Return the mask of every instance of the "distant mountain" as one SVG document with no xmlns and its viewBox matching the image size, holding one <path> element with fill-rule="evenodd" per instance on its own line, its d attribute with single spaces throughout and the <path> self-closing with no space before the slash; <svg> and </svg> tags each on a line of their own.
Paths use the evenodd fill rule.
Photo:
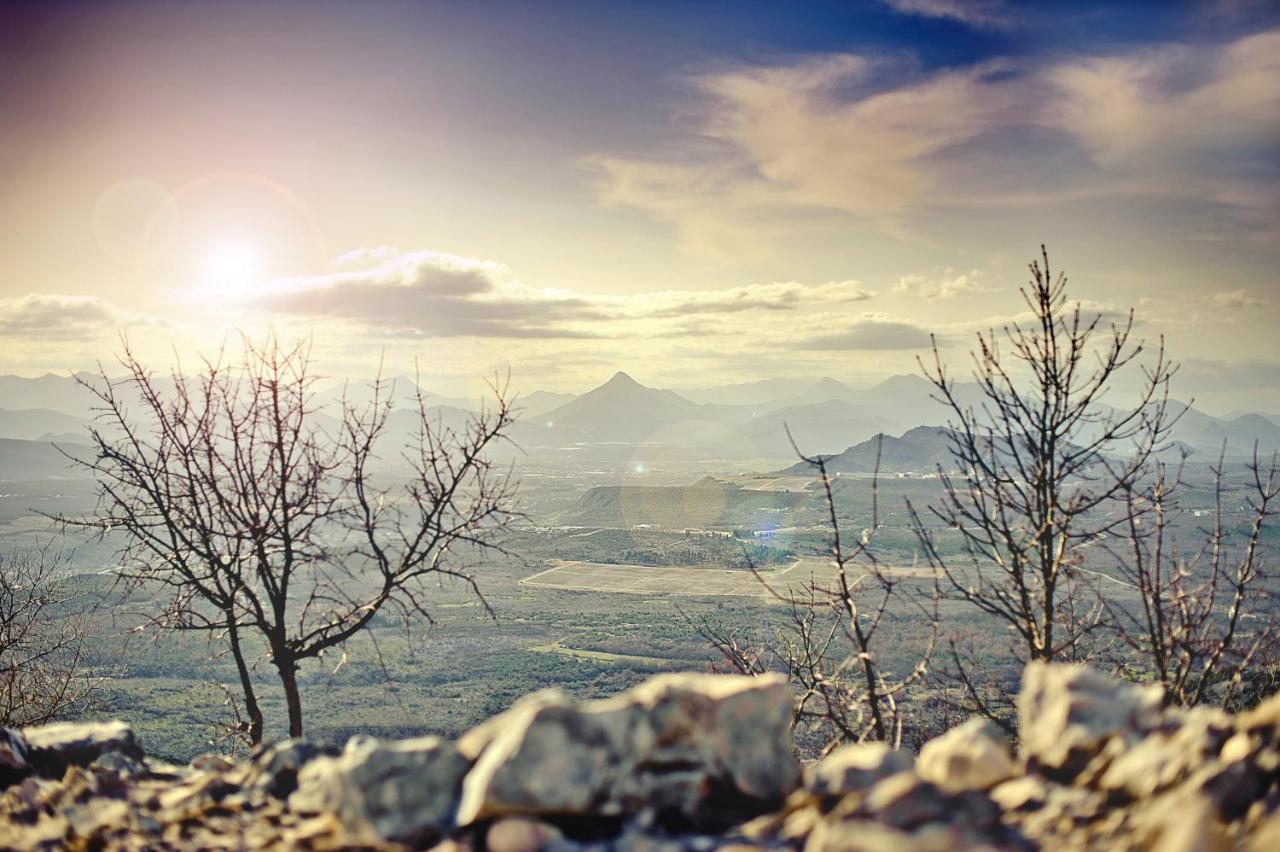
<svg viewBox="0 0 1280 852">
<path fill-rule="evenodd" d="M 1217 418 L 1181 403 L 1170 403 L 1171 413 L 1180 413 L 1179 419 L 1172 431 L 1171 438 L 1189 445 L 1206 454 L 1215 455 L 1221 451 L 1225 441 L 1228 455 L 1248 455 L 1252 453 L 1256 442 L 1260 452 L 1269 453 L 1280 450 L 1280 426 L 1259 414 L 1244 414 L 1228 419 Z"/>
<path fill-rule="evenodd" d="M 89 423 L 86 419 L 58 411 L 43 408 L 15 410 L 0 408 L 0 437 L 33 440 L 52 434 L 69 435 L 77 435 L 80 442 L 88 442 L 87 428 Z"/>
<path fill-rule="evenodd" d="M 635 442 L 658 441 L 694 443 L 699 436 L 706 435 L 714 424 L 733 419 L 738 411 L 728 407 L 697 404 L 669 390 L 654 389 L 642 385 L 625 373 L 619 371 L 606 383 L 542 415 L 549 424 L 548 430 L 566 441 L 597 442 Z"/>
<path fill-rule="evenodd" d="M 761 456 L 780 459 L 793 458 L 795 453 L 785 432 L 789 428 L 800 449 L 807 454 L 833 453 L 888 427 L 893 422 L 876 411 L 862 405 L 836 399 L 821 402 L 797 405 L 775 410 L 754 419 L 740 427 L 740 431 L 759 449 Z"/>
<path fill-rule="evenodd" d="M 706 404 L 731 405 L 745 406 L 751 408 L 772 407 L 779 403 L 786 404 L 794 399 L 797 388 L 804 387 L 815 380 L 808 378 L 775 378 L 750 382 L 695 389 L 677 389 L 677 393 L 694 402 Z"/>
<path fill-rule="evenodd" d="M 517 398 L 516 405 L 520 410 L 520 418 L 525 419 L 537 418 L 566 404 L 576 398 L 576 395 L 567 393 L 558 393 L 539 390 L 526 396 L 522 395 Z"/>
<path fill-rule="evenodd" d="M 54 444 L 47 442 L 0 438 L 0 482 L 13 481 L 59 479 L 83 479 L 90 478 L 81 470 L 77 470 L 74 464 L 63 453 L 68 453 L 79 458 L 90 458 L 94 452 L 91 447 L 81 444 Z"/>
<path fill-rule="evenodd" d="M 402 375 L 387 377 L 381 390 L 382 398 L 386 400 L 388 392 L 394 408 L 417 408 L 417 395 L 420 391 L 428 407 L 445 406 L 469 410 L 477 407 L 477 400 L 447 397 L 419 387 L 413 378 Z M 351 381 L 335 385 L 317 392 L 316 397 L 320 404 L 336 412 L 339 403 L 344 399 L 360 408 L 372 401 L 375 392 L 371 381 Z"/>
<path fill-rule="evenodd" d="M 36 378 L 30 378 L 11 375 L 0 376 L 0 407 L 12 410 L 19 409 L 48 409 L 82 418 L 89 418 L 96 399 L 71 376 L 49 373 Z"/>
<path fill-rule="evenodd" d="M 932 471 L 940 464 L 947 468 L 952 465 L 948 430 L 933 426 L 921 426 L 909 430 L 897 437 L 881 433 L 850 447 L 841 453 L 826 457 L 826 469 L 832 473 L 871 473 L 876 470 L 877 452 L 880 454 L 880 468 L 881 473 L 915 472 L 924 473 Z M 815 473 L 816 466 L 802 461 L 787 469 L 785 473 L 800 475 Z"/>
</svg>

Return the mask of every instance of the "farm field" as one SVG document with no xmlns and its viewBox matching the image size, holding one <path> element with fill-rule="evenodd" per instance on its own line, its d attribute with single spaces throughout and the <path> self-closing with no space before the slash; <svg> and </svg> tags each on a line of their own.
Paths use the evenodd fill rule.
<svg viewBox="0 0 1280 852">
<path fill-rule="evenodd" d="M 824 584 L 835 580 L 835 570 L 831 560 L 821 557 L 801 557 L 786 565 L 763 570 L 754 575 L 751 570 L 616 564 L 573 560 L 559 561 L 551 567 L 521 580 L 521 585 L 575 591 L 654 595 L 659 594 L 703 597 L 734 596 L 769 598 L 790 588 L 813 581 Z M 900 576 L 928 577 L 931 572 L 921 568 L 889 568 L 891 572 Z"/>
</svg>

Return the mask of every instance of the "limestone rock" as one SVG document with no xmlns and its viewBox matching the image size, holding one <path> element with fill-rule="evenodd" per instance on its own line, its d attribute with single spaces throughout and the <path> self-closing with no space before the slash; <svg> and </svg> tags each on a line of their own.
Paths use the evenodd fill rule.
<svg viewBox="0 0 1280 852">
<path fill-rule="evenodd" d="M 26 740 L 21 731 L 0 726 L 0 789 L 18 781 L 30 774 L 31 768 L 28 755 L 29 750 Z"/>
<path fill-rule="evenodd" d="M 1206 708 L 1199 708 L 1189 711 L 1172 711 L 1166 714 L 1165 724 L 1111 759 L 1095 785 L 1102 789 L 1121 791 L 1134 798 L 1146 797 L 1186 779 L 1218 753 L 1231 732 L 1230 719 L 1220 712 Z"/>
<path fill-rule="evenodd" d="M 1049 664 L 1033 661 L 1026 667 L 1018 700 L 1019 736 L 1023 756 L 1036 768 L 1048 775 L 1065 779 L 1072 778 L 1113 738 L 1135 742 L 1159 724 L 1162 693 L 1158 686 L 1138 686 L 1122 682 L 1082 665 L 1066 664 Z"/>
<path fill-rule="evenodd" d="M 912 769 L 912 761 L 908 754 L 893 750 L 882 741 L 841 746 L 805 773 L 805 786 L 810 792 L 819 797 L 834 797 L 867 790 L 882 779 Z"/>
<path fill-rule="evenodd" d="M 332 756 L 334 754 L 302 739 L 288 739 L 273 744 L 259 747 L 251 756 L 244 783 L 253 792 L 286 800 L 298 786 L 298 776 L 302 768 L 310 761 L 321 756 Z"/>
<path fill-rule="evenodd" d="M 461 740 L 463 752 L 479 756 L 465 780 L 458 818 L 460 825 L 500 815 L 587 814 L 614 817 L 646 810 L 677 813 L 686 818 L 723 820 L 754 815 L 781 801 L 794 788 L 798 772 L 790 744 L 791 691 L 783 676 L 709 676 L 690 674 L 661 675 L 615 698 L 581 704 L 554 692 L 538 693 Z M 713 797 L 718 807 L 714 814 L 704 804 Z"/>
<path fill-rule="evenodd" d="M 916 763 L 916 770 L 921 777 L 950 792 L 969 789 L 986 790 L 1014 776 L 1018 770 L 1006 742 L 994 725 L 983 719 L 975 717 L 925 744 Z"/>
<path fill-rule="evenodd" d="M 452 826 L 459 785 L 469 766 L 453 745 L 437 737 L 423 737 L 387 743 L 370 737 L 353 737 L 338 757 L 319 757 L 306 763 L 298 774 L 296 791 L 289 798 L 290 809 L 301 813 L 334 814 L 348 831 L 357 838 L 416 844 L 435 838 Z"/>
<path fill-rule="evenodd" d="M 87 766 L 106 754 L 114 752 L 141 761 L 144 755 L 131 727 L 124 722 L 113 721 L 96 723 L 56 723 L 25 729 L 24 734 L 28 748 L 28 758 L 31 766 L 37 773 L 50 777 L 60 777 L 68 766 Z"/>
<path fill-rule="evenodd" d="M 556 828 L 543 822 L 523 817 L 505 817 L 494 822 L 486 833 L 486 847 L 489 852 L 535 852 L 563 839 L 563 833 Z"/>
</svg>

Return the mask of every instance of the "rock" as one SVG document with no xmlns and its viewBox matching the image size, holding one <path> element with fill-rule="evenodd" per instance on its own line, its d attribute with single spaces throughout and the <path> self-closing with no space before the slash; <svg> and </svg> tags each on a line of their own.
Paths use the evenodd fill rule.
<svg viewBox="0 0 1280 852">
<path fill-rule="evenodd" d="M 69 766 L 87 766 L 106 754 L 114 752 L 140 761 L 145 757 L 131 727 L 123 721 L 96 723 L 55 723 L 27 729 L 23 732 L 28 746 L 29 763 L 36 772 L 47 777 L 60 777 Z"/>
<path fill-rule="evenodd" d="M 925 744 L 916 763 L 916 772 L 923 778 L 950 792 L 956 792 L 968 789 L 986 790 L 1017 774 L 1018 770 L 1006 742 L 994 725 L 982 718 L 974 718 Z"/>
<path fill-rule="evenodd" d="M 902 752 L 893 750 L 883 741 L 841 746 L 805 773 L 805 786 L 813 795 L 821 797 L 838 797 L 867 790 L 881 780 L 895 774 L 908 771 L 912 768 L 911 758 Z"/>
<path fill-rule="evenodd" d="M 1048 789 L 1044 780 L 1037 776 L 1029 775 L 1020 777 L 998 784 L 990 790 L 989 795 L 1002 811 L 1010 812 L 1025 809 L 1034 809 L 1041 806 L 1048 795 Z"/>
<path fill-rule="evenodd" d="M 130 755 L 115 751 L 111 751 L 101 755 L 90 764 L 90 768 L 113 772 L 126 778 L 134 778 L 144 774 L 147 770 L 144 762 Z"/>
<path fill-rule="evenodd" d="M 463 738 L 462 752 L 479 755 L 464 782 L 458 817 L 460 825 L 502 815 L 587 814 L 616 817 L 645 810 L 680 814 L 684 819 L 729 822 L 758 814 L 780 803 L 795 786 L 798 773 L 790 743 L 791 691 L 784 677 L 773 675 L 755 677 L 670 674 L 658 676 L 615 698 L 579 704 L 556 692 L 542 692 L 516 704 L 510 711 Z"/>
<path fill-rule="evenodd" d="M 522 817 L 505 817 L 494 822 L 489 828 L 486 834 L 486 847 L 489 852 L 535 852 L 563 839 L 563 833 L 555 827 L 539 821 Z"/>
<path fill-rule="evenodd" d="M 435 736 L 386 743 L 370 737 L 353 737 L 338 757 L 318 757 L 306 763 L 297 776 L 297 790 L 289 797 L 289 808 L 300 813 L 333 813 L 353 837 L 418 845 L 437 837 L 452 826 L 459 786 L 469 765 L 453 745 Z"/>
<path fill-rule="evenodd" d="M 1138 686 L 1122 682 L 1079 664 L 1048 664 L 1033 660 L 1026 668 L 1018 700 L 1019 736 L 1022 754 L 1033 767 L 1051 777 L 1071 779 L 1112 739 L 1118 737 L 1127 742 L 1134 742 L 1159 724 L 1162 692 L 1159 686 Z"/>
<path fill-rule="evenodd" d="M 0 726 L 0 790 L 25 778 L 31 771 L 26 740 L 21 731 Z"/>
<path fill-rule="evenodd" d="M 1172 711 L 1167 714 L 1165 724 L 1128 748 L 1118 749 L 1092 786 L 1111 791 L 1122 791 L 1132 798 L 1146 797 L 1185 780 L 1219 752 L 1230 733 L 1230 719 L 1220 712 L 1205 707 L 1187 711 Z"/>
<path fill-rule="evenodd" d="M 319 756 L 333 756 L 333 752 L 301 739 L 288 739 L 266 746 L 260 746 L 251 756 L 245 784 L 251 791 L 286 800 L 298 786 L 298 774 L 305 764 Z"/>
</svg>

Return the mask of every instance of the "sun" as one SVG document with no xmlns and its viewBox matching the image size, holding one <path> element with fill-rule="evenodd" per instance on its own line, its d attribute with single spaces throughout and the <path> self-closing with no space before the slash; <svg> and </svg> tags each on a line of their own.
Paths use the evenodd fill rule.
<svg viewBox="0 0 1280 852">
<path fill-rule="evenodd" d="M 202 268 L 205 289 L 208 294 L 227 299 L 235 299 L 247 296 L 260 284 L 264 269 L 263 258 L 260 251 L 250 243 L 240 240 L 223 240 L 210 246 L 204 255 Z"/>
</svg>

